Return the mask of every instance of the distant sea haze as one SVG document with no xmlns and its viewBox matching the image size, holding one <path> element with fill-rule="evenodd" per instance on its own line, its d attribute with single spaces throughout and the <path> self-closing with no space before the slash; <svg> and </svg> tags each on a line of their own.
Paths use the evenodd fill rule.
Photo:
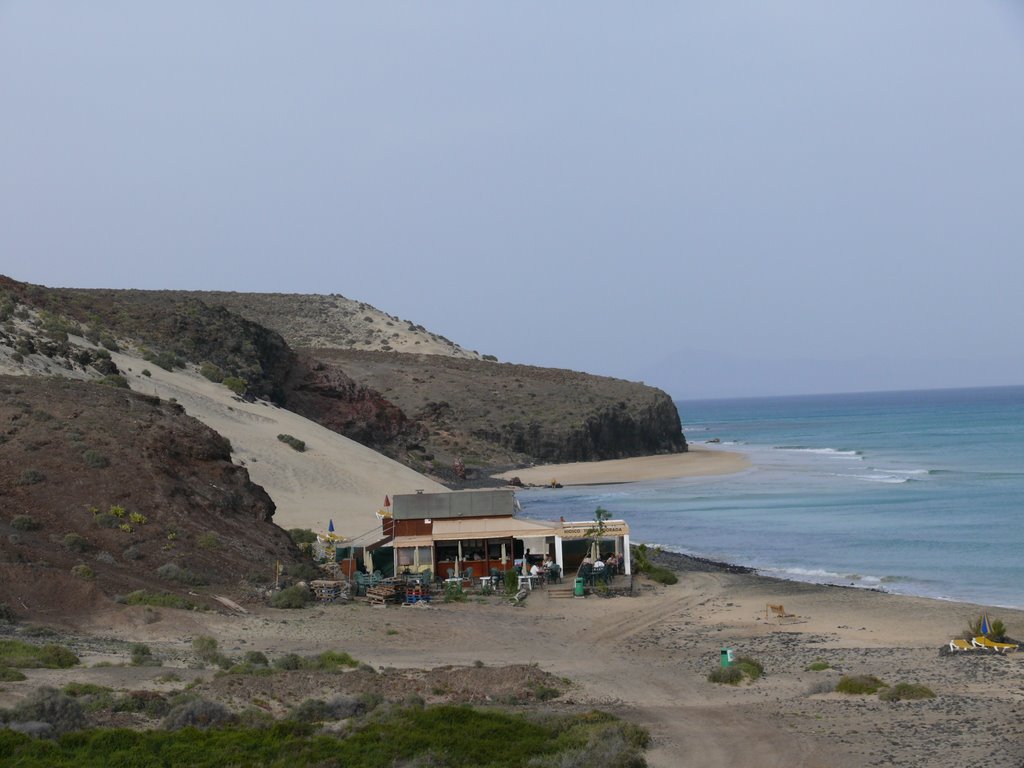
<svg viewBox="0 0 1024 768">
<path fill-rule="evenodd" d="M 738 475 L 645 482 L 627 485 L 522 492 L 520 496 L 527 515 L 548 519 L 588 519 L 599 505 L 629 521 L 633 539 L 677 551 L 753 567 L 764 574 L 790 579 L 878 588 L 895 592 L 1024 609 L 1024 387 L 960 389 L 677 402 L 688 441 L 712 449 L 741 451 L 750 458 L 753 467 Z"/>
</svg>

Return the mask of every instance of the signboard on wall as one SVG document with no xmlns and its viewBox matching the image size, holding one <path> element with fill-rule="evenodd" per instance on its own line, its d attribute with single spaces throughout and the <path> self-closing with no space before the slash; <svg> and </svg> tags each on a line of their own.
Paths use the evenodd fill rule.
<svg viewBox="0 0 1024 768">
<path fill-rule="evenodd" d="M 585 522 L 567 522 L 562 524 L 560 537 L 567 540 L 592 538 L 597 536 L 598 525 L 593 521 Z M 601 536 L 606 537 L 617 537 L 629 534 L 628 523 L 621 521 L 606 521 Z"/>
</svg>

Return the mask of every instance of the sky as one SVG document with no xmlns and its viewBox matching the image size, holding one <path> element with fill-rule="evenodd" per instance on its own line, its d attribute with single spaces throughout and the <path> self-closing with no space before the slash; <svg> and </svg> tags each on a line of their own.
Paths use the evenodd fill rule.
<svg viewBox="0 0 1024 768">
<path fill-rule="evenodd" d="M 0 274 L 50 286 L 338 293 L 376 306 L 502 361 L 575 369 L 654 384 L 679 399 L 1014 384 L 1024 384 L 1020 332 L 1024 325 L 1024 6 L 1016 0 L 875 0 L 738 2 L 286 3 L 245 0 L 161 3 L 0 1 Z"/>
</svg>

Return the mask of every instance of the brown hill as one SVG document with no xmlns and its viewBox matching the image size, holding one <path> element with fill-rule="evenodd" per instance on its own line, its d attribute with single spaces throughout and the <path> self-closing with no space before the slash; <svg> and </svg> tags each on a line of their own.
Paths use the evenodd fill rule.
<svg viewBox="0 0 1024 768">
<path fill-rule="evenodd" d="M 418 455 L 437 472 L 443 473 L 457 456 L 469 465 L 486 466 L 585 461 L 686 451 L 687 447 L 674 404 L 665 392 L 637 383 L 571 371 L 440 356 L 320 349 L 315 351 L 319 359 L 345 371 L 350 377 L 376 391 L 424 427 L 426 432 Z"/>
<path fill-rule="evenodd" d="M 275 559 L 293 567 L 302 560 L 287 534 L 273 523 L 274 503 L 262 488 L 251 483 L 245 469 L 232 464 L 227 441 L 170 403 L 98 383 L 55 378 L 0 376 L 0 602 L 40 620 L 54 619 L 70 607 L 79 610 L 137 590 L 205 593 L 207 588 L 236 589 L 248 582 L 272 582 Z"/>
</svg>

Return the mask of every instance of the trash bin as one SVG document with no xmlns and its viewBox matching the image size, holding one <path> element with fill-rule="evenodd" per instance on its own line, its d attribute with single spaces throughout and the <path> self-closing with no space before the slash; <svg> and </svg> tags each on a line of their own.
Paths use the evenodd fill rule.
<svg viewBox="0 0 1024 768">
<path fill-rule="evenodd" d="M 578 577 L 575 579 L 574 596 L 577 597 L 584 597 L 584 577 Z"/>
<path fill-rule="evenodd" d="M 721 667 L 726 668 L 731 667 L 734 661 L 734 653 L 732 648 L 723 647 L 721 650 Z"/>
</svg>

